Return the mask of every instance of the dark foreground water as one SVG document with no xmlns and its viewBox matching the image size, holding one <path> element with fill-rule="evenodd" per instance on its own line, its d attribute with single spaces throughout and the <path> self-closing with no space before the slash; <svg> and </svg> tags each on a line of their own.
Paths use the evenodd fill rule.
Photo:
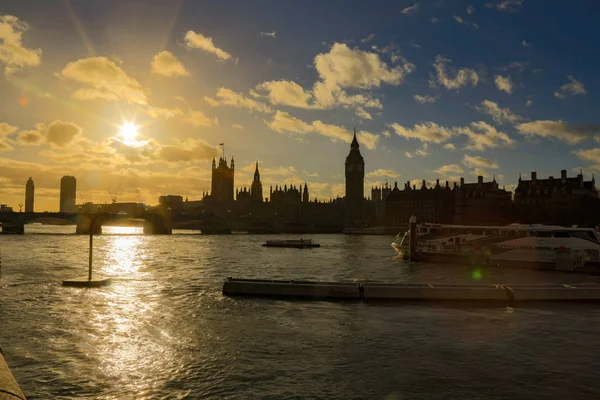
<svg viewBox="0 0 600 400">
<path fill-rule="evenodd" d="M 225 277 L 297 278 L 329 280 L 350 279 L 391 280 L 405 282 L 474 282 L 473 269 L 426 265 L 408 266 L 395 258 L 390 237 L 371 236 L 313 235 L 323 248 L 310 250 L 261 248 L 266 236 L 239 235 L 223 236 L 177 235 L 168 236 L 106 235 L 95 238 L 96 270 L 114 279 L 111 287 L 93 290 L 62 288 L 61 279 L 86 274 L 88 237 L 45 233 L 72 232 L 74 227 L 28 227 L 25 236 L 0 236 L 2 263 L 0 283 L 0 342 L 15 376 L 30 399 L 175 399 L 179 398 L 284 399 L 291 398 L 370 399 L 600 399 L 600 308 L 595 305 L 544 305 L 540 307 L 505 308 L 289 301 L 223 298 L 220 290 Z M 580 275 L 519 271 L 483 271 L 479 282 L 597 282 L 599 278 Z"/>
</svg>

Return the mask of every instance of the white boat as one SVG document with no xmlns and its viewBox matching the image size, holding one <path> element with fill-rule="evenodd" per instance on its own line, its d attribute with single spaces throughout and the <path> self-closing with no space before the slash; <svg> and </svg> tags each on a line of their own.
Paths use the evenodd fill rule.
<svg viewBox="0 0 600 400">
<path fill-rule="evenodd" d="M 514 224 L 506 226 L 480 226 L 425 224 L 417 224 L 417 259 L 426 262 L 453 262 L 462 263 L 466 261 L 497 266 L 568 270 L 593 270 L 600 269 L 600 236 L 595 228 L 587 228 L 540 225 L 528 225 Z M 398 234 L 391 246 L 402 256 L 406 256 L 408 252 L 409 232 Z"/>
</svg>

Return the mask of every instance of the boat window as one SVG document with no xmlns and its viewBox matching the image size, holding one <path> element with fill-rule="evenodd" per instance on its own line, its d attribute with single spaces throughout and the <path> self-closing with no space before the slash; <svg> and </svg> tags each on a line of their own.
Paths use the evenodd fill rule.
<svg viewBox="0 0 600 400">
<path fill-rule="evenodd" d="M 570 238 L 571 236 L 569 232 L 563 231 L 558 231 L 554 233 L 554 237 L 557 238 Z"/>
</svg>

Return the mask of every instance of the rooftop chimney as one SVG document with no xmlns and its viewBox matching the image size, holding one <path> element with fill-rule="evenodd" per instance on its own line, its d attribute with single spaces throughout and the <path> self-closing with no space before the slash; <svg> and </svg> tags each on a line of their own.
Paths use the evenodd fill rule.
<svg viewBox="0 0 600 400">
<path fill-rule="evenodd" d="M 483 183 L 483 176 L 479 175 L 478 178 L 478 182 L 479 184 Z"/>
<path fill-rule="evenodd" d="M 460 179 L 460 186 L 463 186 L 464 184 L 464 179 L 462 176 Z"/>
<path fill-rule="evenodd" d="M 561 169 L 561 179 L 566 179 L 567 177 L 567 171 L 563 169 L 562 171 Z"/>
<path fill-rule="evenodd" d="M 537 177 L 537 173 L 535 172 L 531 172 L 531 179 L 532 181 L 536 181 Z"/>
</svg>

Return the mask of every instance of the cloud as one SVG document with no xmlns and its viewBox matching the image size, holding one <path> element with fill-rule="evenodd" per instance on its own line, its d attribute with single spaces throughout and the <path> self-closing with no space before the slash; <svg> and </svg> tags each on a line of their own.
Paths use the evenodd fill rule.
<svg viewBox="0 0 600 400">
<path fill-rule="evenodd" d="M 474 13 L 475 9 L 475 7 L 471 5 L 469 5 L 466 10 L 467 14 L 468 14 L 470 15 Z"/>
<path fill-rule="evenodd" d="M 452 62 L 451 60 L 438 55 L 433 65 L 437 74 L 437 82 L 447 89 L 458 89 L 463 86 L 470 84 L 474 87 L 479 83 L 479 76 L 473 69 L 467 68 L 461 68 L 456 70 L 454 78 L 450 78 L 446 70 L 446 63 Z"/>
<path fill-rule="evenodd" d="M 198 110 L 190 110 L 187 117 L 183 121 L 195 127 L 205 127 L 218 126 L 219 124 L 217 117 L 211 119 L 205 115 L 202 111 Z"/>
<path fill-rule="evenodd" d="M 425 157 L 430 154 L 428 148 L 428 143 L 424 143 L 421 149 L 417 149 L 412 153 L 405 151 L 405 155 L 409 158 L 413 158 L 414 156 L 418 156 Z"/>
<path fill-rule="evenodd" d="M 513 86 L 511 81 L 510 76 L 504 77 L 501 75 L 497 75 L 495 78 L 495 84 L 498 89 L 498 90 L 503 91 L 509 94 L 511 94 L 513 89 Z"/>
<path fill-rule="evenodd" d="M 160 117 L 165 119 L 169 119 L 173 118 L 177 116 L 181 116 L 184 114 L 182 110 L 178 108 L 167 108 L 153 107 L 149 107 L 144 111 L 149 117 L 154 118 L 158 118 Z"/>
<path fill-rule="evenodd" d="M 13 134 L 19 129 L 15 126 L 10 125 L 6 123 L 0 123 L 0 138 L 8 136 Z"/>
<path fill-rule="evenodd" d="M 532 105 L 533 104 L 533 100 L 531 98 L 527 98 L 526 100 L 525 107 L 528 107 Z"/>
<path fill-rule="evenodd" d="M 371 120 L 372 118 L 371 114 L 369 113 L 361 107 L 357 107 L 355 110 L 356 115 L 360 118 L 363 119 Z"/>
<path fill-rule="evenodd" d="M 230 89 L 222 87 L 218 89 L 216 94 L 217 100 L 208 97 L 204 97 L 205 101 L 212 106 L 217 106 L 224 105 L 247 109 L 253 111 L 264 112 L 268 113 L 273 112 L 271 108 L 265 104 L 245 96 L 241 93 L 237 93 Z"/>
<path fill-rule="evenodd" d="M 595 149 L 590 149 L 573 151 L 574 154 L 579 158 L 585 161 L 600 164 L 600 148 L 593 148 Z"/>
<path fill-rule="evenodd" d="M 273 32 L 260 32 L 260 36 L 265 36 L 272 37 L 274 40 L 276 37 L 276 31 L 271 31 Z"/>
<path fill-rule="evenodd" d="M 314 64 L 321 79 L 329 88 L 334 86 L 344 88 L 348 87 L 355 88 L 369 88 L 378 87 L 383 83 L 398 85 L 402 82 L 406 74 L 412 72 L 414 65 L 408 63 L 395 67 L 391 67 L 381 60 L 378 54 L 365 51 L 358 49 L 351 49 L 345 44 L 339 43 L 335 43 L 332 47 L 329 53 L 323 53 L 316 56 L 314 60 Z"/>
<path fill-rule="evenodd" d="M 151 68 L 153 73 L 166 77 L 181 76 L 189 76 L 190 74 L 185 68 L 179 61 L 175 55 L 168 51 L 161 51 L 155 55 L 151 62 Z"/>
<path fill-rule="evenodd" d="M 75 81 L 82 84 L 90 86 L 79 90 L 73 94 L 75 98 L 87 100 L 96 99 L 114 100 L 121 99 L 138 104 L 147 104 L 147 97 L 142 87 L 138 81 L 130 77 L 114 62 L 105 57 L 92 57 L 71 62 L 60 72 L 59 76 L 63 78 Z"/>
<path fill-rule="evenodd" d="M 383 131 L 382 130 L 382 134 L 383 136 L 388 138 L 392 136 L 391 135 L 389 131 L 387 130 Z"/>
<path fill-rule="evenodd" d="M 3 139 L 0 139 L 0 151 L 10 151 L 14 150 L 14 147 L 12 146 L 7 142 Z"/>
<path fill-rule="evenodd" d="M 445 127 L 438 125 L 433 122 L 426 122 L 422 124 L 415 124 L 412 129 L 404 127 L 396 122 L 389 125 L 395 132 L 398 136 L 410 139 L 416 139 L 424 142 L 441 143 L 451 138 L 452 134 L 451 130 Z"/>
<path fill-rule="evenodd" d="M 582 95 L 587 93 L 582 82 L 575 79 L 571 76 L 568 76 L 569 83 L 562 85 L 554 94 L 555 97 L 563 99 L 568 95 L 572 96 L 581 94 Z"/>
<path fill-rule="evenodd" d="M 495 169 L 500 168 L 496 161 L 489 160 L 479 156 L 470 156 L 465 154 L 463 158 L 463 164 L 470 168 L 490 168 Z"/>
<path fill-rule="evenodd" d="M 483 151 L 489 148 L 494 148 L 504 146 L 512 146 L 514 142 L 506 133 L 500 132 L 492 126 L 482 121 L 477 122 L 472 122 L 468 127 L 456 128 L 455 133 L 465 135 L 470 139 L 464 149 L 469 150 Z"/>
<path fill-rule="evenodd" d="M 439 175 L 447 176 L 449 174 L 453 173 L 457 173 L 459 174 L 464 172 L 462 168 L 457 164 L 451 164 L 449 165 L 444 165 L 433 171 L 434 172 Z"/>
<path fill-rule="evenodd" d="M 365 175 L 368 177 L 389 177 L 396 178 L 401 176 L 400 174 L 393 170 L 385 169 L 377 169 L 377 170 L 370 172 Z"/>
<path fill-rule="evenodd" d="M 435 24 L 439 22 L 441 20 L 437 17 L 433 17 L 430 19 L 431 23 Z"/>
<path fill-rule="evenodd" d="M 352 142 L 353 134 L 348 130 L 340 126 L 324 123 L 319 120 L 314 121 L 310 124 L 292 116 L 289 113 L 278 110 L 270 122 L 265 121 L 269 128 L 279 133 L 289 132 L 301 134 L 310 133 L 317 133 L 335 140 L 341 140 L 347 143 Z M 361 131 L 356 134 L 359 142 L 364 145 L 367 149 L 372 150 L 376 148 L 379 136 L 366 131 Z"/>
<path fill-rule="evenodd" d="M 214 54 L 218 59 L 223 60 L 227 60 L 231 58 L 231 55 L 225 51 L 215 46 L 212 38 L 203 35 L 190 30 L 186 34 L 184 38 L 185 46 L 189 49 L 200 49 L 207 52 Z"/>
<path fill-rule="evenodd" d="M 492 8 L 496 8 L 497 10 L 504 11 L 517 11 L 521 6 L 523 2 L 523 0 L 498 0 L 500 1 L 487 3 L 485 7 Z"/>
<path fill-rule="evenodd" d="M 434 103 L 437 101 L 437 97 L 433 97 L 428 95 L 423 96 L 419 95 L 415 95 L 414 98 L 415 102 L 422 104 L 430 103 Z"/>
<path fill-rule="evenodd" d="M 366 43 L 372 40 L 375 36 L 373 33 L 370 33 L 367 37 L 363 38 L 360 40 L 362 43 Z"/>
<path fill-rule="evenodd" d="M 532 44 L 526 41 L 527 40 L 522 40 L 521 45 L 524 47 L 530 47 L 531 45 Z"/>
<path fill-rule="evenodd" d="M 412 5 L 407 7 L 402 10 L 401 11 L 402 14 L 407 15 L 417 12 L 419 7 L 419 3 L 417 2 Z"/>
<path fill-rule="evenodd" d="M 479 111 L 492 116 L 493 120 L 498 123 L 502 123 L 506 122 L 513 123 L 520 121 L 522 119 L 519 115 L 515 114 L 508 108 L 500 108 L 498 104 L 492 101 L 488 100 L 483 100 L 480 105 L 475 107 Z"/>
<path fill-rule="evenodd" d="M 456 146 L 455 145 L 451 143 L 448 143 L 446 144 L 442 147 L 448 150 L 452 150 L 450 151 L 456 150 Z"/>
<path fill-rule="evenodd" d="M 42 143 L 43 137 L 41 133 L 37 130 L 28 130 L 24 131 L 20 131 L 17 137 L 17 142 L 22 145 L 29 146 L 36 146 Z"/>
<path fill-rule="evenodd" d="M 163 160 L 169 162 L 187 162 L 199 160 L 202 161 L 202 160 L 206 161 L 219 154 L 219 150 L 215 147 L 210 145 L 202 139 L 188 139 L 187 141 L 180 142 L 176 145 L 161 145 L 158 153 L 158 157 Z"/>
<path fill-rule="evenodd" d="M 453 15 L 453 18 L 457 23 L 466 25 L 472 27 L 476 29 L 479 29 L 479 25 L 475 23 L 472 23 L 468 21 L 465 21 L 462 17 L 455 15 Z"/>
<path fill-rule="evenodd" d="M 270 102 L 274 105 L 283 105 L 307 109 L 314 108 L 310 103 L 312 99 L 312 94 L 304 90 L 301 86 L 294 82 L 282 80 L 277 81 L 268 81 L 257 85 L 256 90 L 266 90 Z"/>
<path fill-rule="evenodd" d="M 11 15 L 0 15 L 0 65 L 5 65 L 5 74 L 9 75 L 26 67 L 38 66 L 41 61 L 42 49 L 33 49 L 27 48 L 22 45 L 22 35 L 29 29 L 29 25 L 25 22 L 20 20 L 16 17 Z"/>
<path fill-rule="evenodd" d="M 538 120 L 533 122 L 522 123 L 516 126 L 517 131 L 521 134 L 527 137 L 533 137 L 537 136 L 548 139 L 552 138 L 560 140 L 572 145 L 576 144 L 594 135 L 597 141 L 600 134 L 600 125 L 591 125 L 569 126 L 567 123 L 560 120 Z"/>
<path fill-rule="evenodd" d="M 244 129 L 242 125 L 240 124 L 232 124 L 232 126 L 231 124 L 232 128 L 242 130 Z"/>
</svg>

